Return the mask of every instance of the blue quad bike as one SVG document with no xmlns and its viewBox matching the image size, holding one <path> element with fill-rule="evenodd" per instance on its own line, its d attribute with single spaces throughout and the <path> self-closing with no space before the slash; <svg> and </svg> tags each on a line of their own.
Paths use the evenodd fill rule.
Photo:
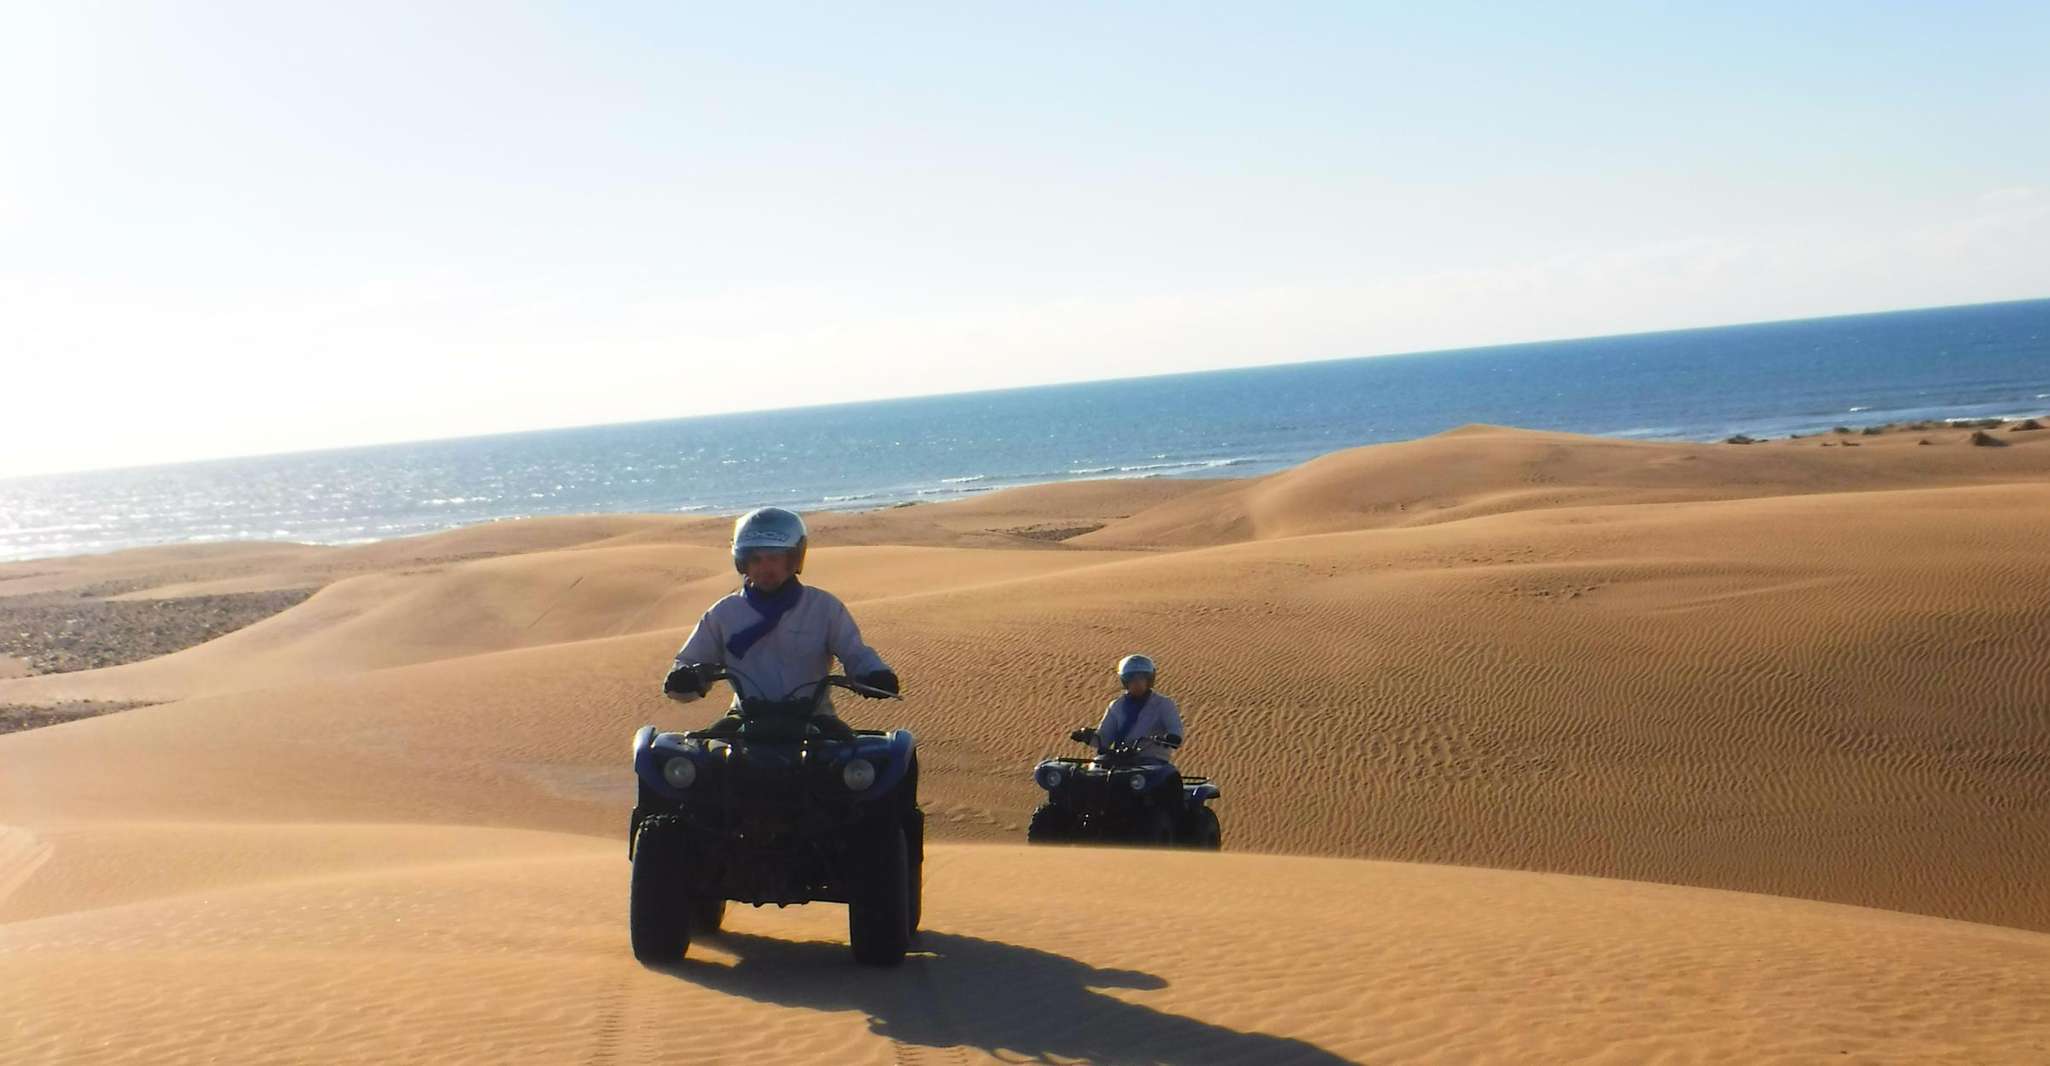
<svg viewBox="0 0 2050 1066">
<path fill-rule="evenodd" d="M 890 966 L 900 963 L 921 921 L 924 818 L 917 802 L 916 740 L 908 730 L 856 730 L 850 739 L 821 735 L 811 719 L 831 686 L 874 697 L 898 697 L 835 674 L 811 684 L 811 697 L 773 700 L 752 697 L 726 672 L 709 680 L 728 680 L 740 697 L 737 732 L 661 732 L 644 725 L 632 740 L 639 796 L 629 826 L 631 944 L 637 960 L 650 965 L 674 965 L 686 955 L 692 935 L 718 930 L 728 901 L 779 906 L 825 901 L 848 904 L 851 952 L 863 964 Z"/>
<path fill-rule="evenodd" d="M 1085 843 L 1174 846 L 1212 850 L 1221 849 L 1221 827 L 1215 812 L 1207 805 L 1221 795 L 1218 786 L 1205 777 L 1183 776 L 1171 765 L 1145 758 L 1145 738 L 1113 744 L 1091 758 L 1050 757 L 1038 763 L 1033 775 L 1048 797 L 1033 813 L 1027 829 L 1028 843 Z M 1079 741 L 1091 731 L 1083 730 L 1074 735 Z"/>
</svg>

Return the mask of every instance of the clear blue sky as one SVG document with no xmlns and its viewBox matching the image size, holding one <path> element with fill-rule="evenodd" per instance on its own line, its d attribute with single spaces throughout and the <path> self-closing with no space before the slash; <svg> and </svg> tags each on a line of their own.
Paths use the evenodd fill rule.
<svg viewBox="0 0 2050 1066">
<path fill-rule="evenodd" d="M 2050 295 L 2050 5 L 2026 4 L 1531 5 L 1257 5 L 1198 13 L 1194 5 L 797 7 L 645 4 L 0 3 L 0 475 L 1690 325 Z"/>
</svg>

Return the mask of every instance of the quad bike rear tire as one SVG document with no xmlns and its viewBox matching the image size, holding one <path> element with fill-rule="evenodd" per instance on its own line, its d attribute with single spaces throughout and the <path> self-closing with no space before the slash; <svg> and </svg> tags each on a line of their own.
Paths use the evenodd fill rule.
<svg viewBox="0 0 2050 1066">
<path fill-rule="evenodd" d="M 682 827 L 659 818 L 644 819 L 636 835 L 630 890 L 630 938 L 635 959 L 649 966 L 673 965 L 683 960 L 691 939 L 691 917 L 685 887 L 688 857 L 686 851 L 687 842 Z"/>
<path fill-rule="evenodd" d="M 855 959 L 864 965 L 898 966 L 909 947 L 911 927 L 911 860 L 903 824 L 894 818 L 881 827 L 855 897 L 849 906 L 849 939 Z"/>
<path fill-rule="evenodd" d="M 1066 843 L 1075 839 L 1077 828 L 1076 821 L 1070 812 L 1049 801 L 1040 805 L 1033 813 L 1027 828 L 1027 842 L 1033 844 Z"/>
</svg>

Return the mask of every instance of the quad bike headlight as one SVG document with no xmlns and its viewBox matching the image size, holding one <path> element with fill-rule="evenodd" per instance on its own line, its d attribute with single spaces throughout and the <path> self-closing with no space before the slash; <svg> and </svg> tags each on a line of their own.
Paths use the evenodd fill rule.
<svg viewBox="0 0 2050 1066">
<path fill-rule="evenodd" d="M 690 759 L 685 757 L 670 758 L 663 766 L 661 772 L 664 779 L 670 786 L 679 790 L 688 789 L 695 781 L 697 774 L 696 764 Z"/>
<path fill-rule="evenodd" d="M 1035 774 L 1035 779 L 1042 788 L 1048 791 L 1052 791 L 1058 788 L 1064 780 L 1064 774 L 1058 767 L 1050 766 L 1042 766 Z"/>
<path fill-rule="evenodd" d="M 843 767 L 841 776 L 844 784 L 851 791 L 864 791 L 874 784 L 877 774 L 875 764 L 864 758 L 852 758 Z"/>
<path fill-rule="evenodd" d="M 1135 773 L 1127 776 L 1127 785 L 1130 790 L 1136 793 L 1144 790 L 1147 785 L 1146 779 L 1144 774 Z"/>
</svg>

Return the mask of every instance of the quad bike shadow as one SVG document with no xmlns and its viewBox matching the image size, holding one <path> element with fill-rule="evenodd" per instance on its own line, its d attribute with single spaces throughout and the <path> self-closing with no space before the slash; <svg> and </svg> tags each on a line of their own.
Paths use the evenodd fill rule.
<svg viewBox="0 0 2050 1066">
<path fill-rule="evenodd" d="M 897 971 L 853 973 L 842 963 L 844 946 L 822 941 L 796 942 L 730 932 L 718 934 L 718 946 L 739 956 L 733 965 L 689 959 L 664 971 L 699 986 L 762 1002 L 812 1010 L 863 1012 L 874 1034 L 909 1047 L 942 1049 L 960 1047 L 1033 1060 L 1174 1064 L 1273 1063 L 1327 1064 L 1348 1061 L 1304 1040 L 1229 1028 L 1105 995 L 1100 989 L 1161 990 L 1169 983 L 1153 973 L 1098 967 L 1064 955 L 1025 946 L 929 930 Z"/>
</svg>

